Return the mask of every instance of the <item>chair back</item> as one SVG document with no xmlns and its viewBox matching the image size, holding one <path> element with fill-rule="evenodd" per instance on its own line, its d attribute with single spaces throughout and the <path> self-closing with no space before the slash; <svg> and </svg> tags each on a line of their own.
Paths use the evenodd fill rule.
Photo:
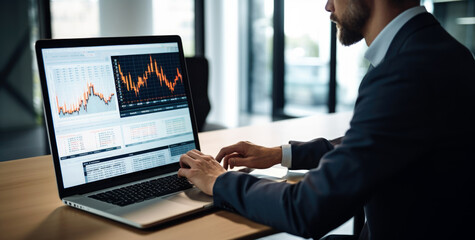
<svg viewBox="0 0 475 240">
<path fill-rule="evenodd" d="M 200 132 L 202 132 L 206 122 L 206 118 L 210 111 L 211 107 L 208 94 L 209 67 L 207 59 L 204 57 L 186 57 L 185 60 L 188 72 L 189 79 L 192 98 L 198 130 Z"/>
</svg>

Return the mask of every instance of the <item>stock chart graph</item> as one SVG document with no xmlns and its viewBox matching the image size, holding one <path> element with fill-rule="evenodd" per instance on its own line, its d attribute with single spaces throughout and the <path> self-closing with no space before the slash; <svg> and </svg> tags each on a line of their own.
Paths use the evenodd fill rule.
<svg viewBox="0 0 475 240">
<path fill-rule="evenodd" d="M 53 74 L 55 86 L 55 94 L 54 99 L 51 103 L 53 109 L 55 109 L 60 118 L 79 116 L 88 114 L 101 113 L 116 110 L 115 98 L 115 89 L 114 82 L 111 78 L 111 68 L 106 65 L 77 65 L 75 66 L 66 66 L 54 69 Z"/>
<path fill-rule="evenodd" d="M 119 87 L 121 99 L 121 103 L 127 104 L 131 103 L 144 102 L 161 99 L 176 97 L 185 95 L 183 84 L 183 77 L 180 70 L 179 58 L 177 54 L 147 54 L 145 55 L 136 55 L 112 57 L 116 79 L 116 83 Z"/>
<path fill-rule="evenodd" d="M 175 101 L 185 99 L 185 90 L 179 56 L 177 53 L 161 53 L 159 54 L 149 54 L 133 55 L 113 56 L 111 57 L 119 103 L 119 108 L 123 116 L 123 112 L 132 111 L 136 112 L 137 109 L 148 109 L 147 112 L 158 106 L 168 105 Z"/>
</svg>

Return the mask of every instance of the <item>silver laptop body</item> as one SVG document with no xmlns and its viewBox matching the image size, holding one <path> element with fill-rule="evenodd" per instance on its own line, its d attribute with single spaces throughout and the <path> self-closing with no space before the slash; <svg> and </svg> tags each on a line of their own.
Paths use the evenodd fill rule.
<svg viewBox="0 0 475 240">
<path fill-rule="evenodd" d="M 35 44 L 42 88 L 45 115 L 60 199 L 67 205 L 118 221 L 139 228 L 146 228 L 201 211 L 212 207 L 212 199 L 195 187 L 190 186 L 177 192 L 168 181 L 160 183 L 164 179 L 176 179 L 180 155 L 192 149 L 199 149 L 198 137 L 181 39 L 177 36 L 149 36 L 139 37 L 40 40 Z M 133 193 L 128 192 L 118 200 L 117 193 L 143 182 L 156 184 L 149 190 L 136 187 Z M 172 189 L 157 197 L 144 194 L 158 189 Z"/>
</svg>

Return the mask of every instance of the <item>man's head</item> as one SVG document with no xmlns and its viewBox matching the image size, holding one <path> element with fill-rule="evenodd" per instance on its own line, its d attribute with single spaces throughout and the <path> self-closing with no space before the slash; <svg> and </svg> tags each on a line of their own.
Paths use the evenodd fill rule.
<svg viewBox="0 0 475 240">
<path fill-rule="evenodd" d="M 370 9 L 365 0 L 336 0 L 332 1 L 330 0 L 327 4 L 327 11 L 331 12 L 330 19 L 337 24 L 338 32 L 338 37 L 340 41 L 343 45 L 348 46 L 360 41 L 363 37 L 363 30 L 369 18 L 370 14 Z M 328 8 L 330 3 L 333 3 L 332 9 L 330 10 Z"/>
<path fill-rule="evenodd" d="M 348 46 L 358 42 L 364 38 L 364 32 L 368 27 L 368 21 L 372 15 L 372 11 L 375 11 L 375 5 L 378 4 L 401 12 L 408 8 L 419 4 L 420 0 L 328 0 L 325 9 L 331 13 L 330 19 L 337 24 L 338 32 L 338 38 L 343 45 Z"/>
</svg>

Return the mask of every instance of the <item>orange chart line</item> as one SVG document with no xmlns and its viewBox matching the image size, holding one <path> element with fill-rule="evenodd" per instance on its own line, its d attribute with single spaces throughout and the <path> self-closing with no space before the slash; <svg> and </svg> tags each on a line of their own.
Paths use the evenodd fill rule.
<svg viewBox="0 0 475 240">
<path fill-rule="evenodd" d="M 67 105 L 68 104 L 64 103 L 61 105 L 59 105 L 59 101 L 57 95 L 56 98 L 57 108 L 58 114 L 62 114 L 60 113 L 63 112 L 63 114 L 72 114 L 75 112 L 79 112 L 81 107 L 83 107 L 87 112 L 87 104 L 90 97 L 94 95 L 98 97 L 107 104 L 111 101 L 111 99 L 114 94 L 115 93 L 111 93 L 107 98 L 103 95 L 105 94 L 95 92 L 93 83 L 88 83 L 86 89 L 82 95 L 78 99 L 76 103 L 74 103 Z"/>
<path fill-rule="evenodd" d="M 173 93 L 178 81 L 183 82 L 182 76 L 178 68 L 176 68 L 177 74 L 173 81 L 168 80 L 165 74 L 164 74 L 162 66 L 158 67 L 156 61 L 152 61 L 152 58 L 150 54 L 150 61 L 147 65 L 147 69 L 142 76 L 137 76 L 137 83 L 133 82 L 130 72 L 126 75 L 124 75 L 121 69 L 121 65 L 118 63 L 118 69 L 122 83 L 126 85 L 128 91 L 134 91 L 136 96 L 140 93 L 140 88 L 144 86 L 147 87 L 147 81 L 154 72 L 159 81 L 162 87 L 164 83 L 168 89 Z"/>
</svg>

